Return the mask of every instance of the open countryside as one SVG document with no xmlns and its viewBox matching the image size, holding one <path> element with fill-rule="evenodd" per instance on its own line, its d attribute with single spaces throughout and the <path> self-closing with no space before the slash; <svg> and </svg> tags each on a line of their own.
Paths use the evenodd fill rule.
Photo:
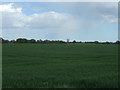
<svg viewBox="0 0 120 90">
<path fill-rule="evenodd" d="M 105 45 L 100 44 L 96 44 L 72 43 L 65 43 L 63 44 L 3 44 L 3 88 L 20 88 L 18 87 L 27 88 L 117 88 L 118 86 L 118 64 L 117 55 L 118 45 L 108 44 L 103 44 Z"/>
</svg>

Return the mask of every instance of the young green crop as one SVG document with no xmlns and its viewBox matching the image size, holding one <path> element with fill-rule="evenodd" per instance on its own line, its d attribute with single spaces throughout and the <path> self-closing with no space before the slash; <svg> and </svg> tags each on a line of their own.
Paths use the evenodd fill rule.
<svg viewBox="0 0 120 90">
<path fill-rule="evenodd" d="M 118 64 L 117 55 L 118 47 L 117 45 L 113 45 L 91 44 L 80 44 L 76 43 L 78 44 L 3 44 L 3 88 L 117 88 L 118 86 Z"/>
</svg>

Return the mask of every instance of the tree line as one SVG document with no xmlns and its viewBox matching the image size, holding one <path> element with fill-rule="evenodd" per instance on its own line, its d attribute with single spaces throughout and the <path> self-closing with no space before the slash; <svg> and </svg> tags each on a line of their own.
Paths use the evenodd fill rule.
<svg viewBox="0 0 120 90">
<path fill-rule="evenodd" d="M 89 43 L 102 44 L 120 44 L 120 41 L 112 42 L 107 42 L 109 41 L 103 42 L 96 41 L 92 42 L 85 42 L 79 41 L 79 42 L 75 40 L 74 40 L 71 42 L 70 42 L 67 40 L 66 42 L 61 40 L 43 40 L 39 39 L 41 40 L 29 39 L 23 38 L 19 38 L 15 40 L 6 40 L 2 38 L 0 38 L 0 43 Z"/>
<path fill-rule="evenodd" d="M 31 40 L 24 38 L 19 38 L 15 40 L 6 40 L 2 38 L 0 38 L 0 41 L 3 43 L 67 43 L 65 41 L 59 40 L 50 40 L 52 41 L 48 40 L 43 40 L 39 39 L 41 40 L 29 39 Z"/>
</svg>

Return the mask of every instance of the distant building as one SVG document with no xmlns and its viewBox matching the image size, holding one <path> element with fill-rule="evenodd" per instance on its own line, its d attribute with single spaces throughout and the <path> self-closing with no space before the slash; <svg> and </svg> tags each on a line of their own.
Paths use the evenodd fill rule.
<svg viewBox="0 0 120 90">
<path fill-rule="evenodd" d="M 67 42 L 69 42 L 69 39 L 67 39 Z"/>
</svg>

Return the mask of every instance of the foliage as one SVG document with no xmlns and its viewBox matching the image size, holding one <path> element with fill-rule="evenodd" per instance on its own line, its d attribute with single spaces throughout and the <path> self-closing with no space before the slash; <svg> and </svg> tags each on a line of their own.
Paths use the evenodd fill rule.
<svg viewBox="0 0 120 90">
<path fill-rule="evenodd" d="M 46 43 L 46 44 L 50 43 L 89 43 L 102 44 L 120 44 L 120 41 L 112 42 L 107 42 L 109 41 L 103 42 L 96 41 L 92 42 L 88 42 L 84 41 L 86 42 L 78 41 L 78 42 L 75 40 L 74 40 L 71 42 L 70 41 L 68 38 L 66 42 L 61 40 L 40 40 L 42 39 L 38 40 L 32 39 L 29 40 L 25 38 L 19 38 L 15 40 L 6 40 L 2 38 L 0 38 L 0 42 L 5 43 Z"/>
</svg>

